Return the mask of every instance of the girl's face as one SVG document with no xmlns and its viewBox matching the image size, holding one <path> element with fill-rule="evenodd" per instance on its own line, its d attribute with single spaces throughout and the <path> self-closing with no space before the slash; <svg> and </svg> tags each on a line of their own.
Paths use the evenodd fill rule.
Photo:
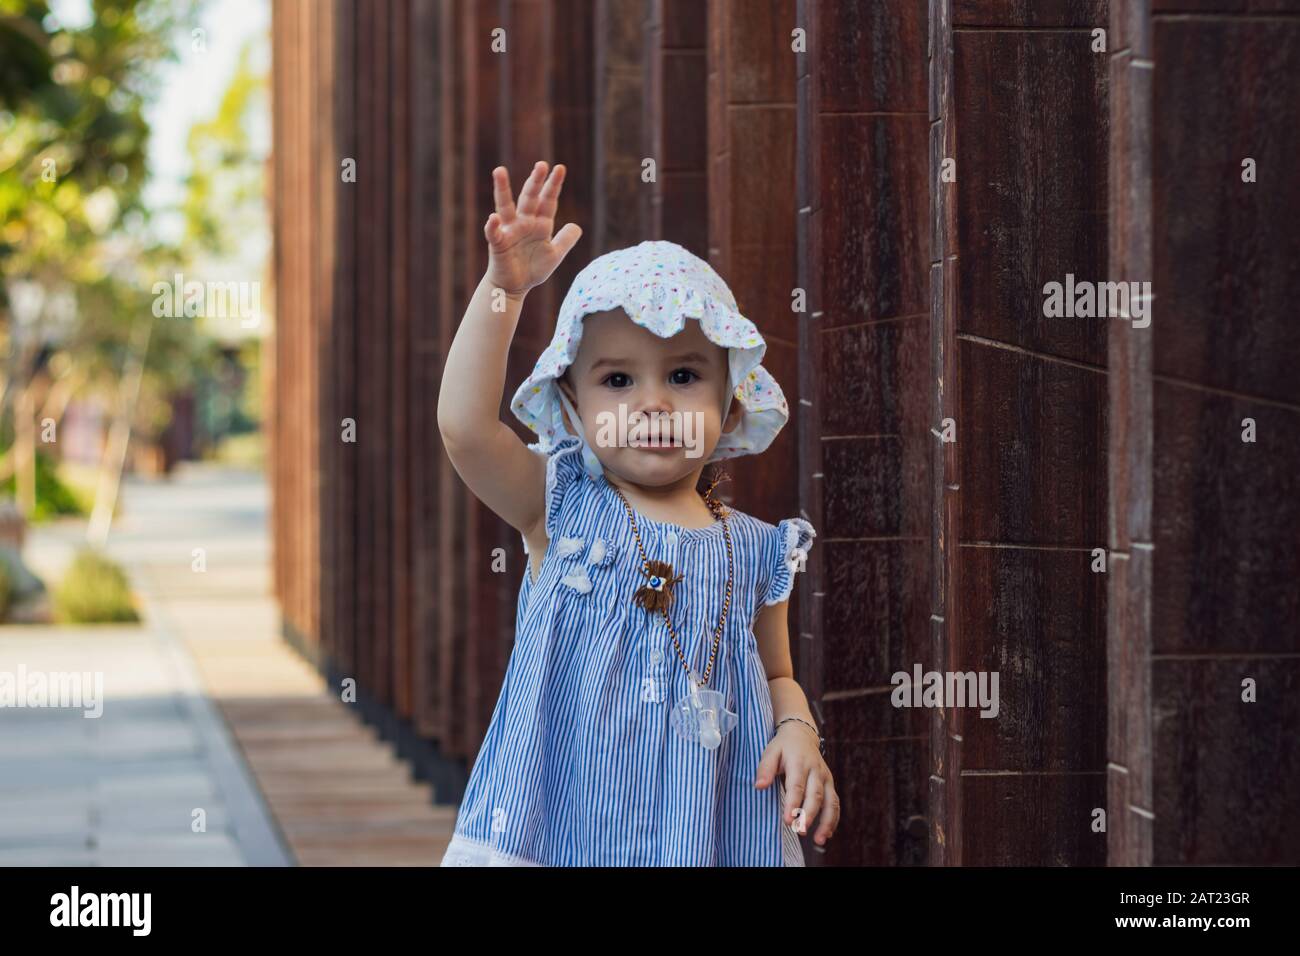
<svg viewBox="0 0 1300 956">
<path fill-rule="evenodd" d="M 605 468 L 628 481 L 647 486 L 665 485 L 699 473 L 712 454 L 723 433 L 732 431 L 739 423 L 744 407 L 734 399 L 724 422 L 722 411 L 730 390 L 727 350 L 709 341 L 698 321 L 687 320 L 679 333 L 666 339 L 632 322 L 621 309 L 586 315 L 582 339 L 574 361 L 557 383 L 575 407 L 582 422 L 585 439 Z M 565 412 L 566 427 L 576 435 L 576 428 Z"/>
</svg>

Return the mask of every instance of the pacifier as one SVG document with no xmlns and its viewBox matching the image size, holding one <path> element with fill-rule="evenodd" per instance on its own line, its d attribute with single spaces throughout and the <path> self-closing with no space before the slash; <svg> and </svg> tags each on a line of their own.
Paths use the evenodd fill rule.
<svg viewBox="0 0 1300 956">
<path fill-rule="evenodd" d="M 705 688 L 693 669 L 689 674 L 691 691 L 676 704 L 671 713 L 671 723 L 681 737 L 697 743 L 709 750 L 717 749 L 723 737 L 738 724 L 738 715 L 727 708 L 723 693 Z"/>
</svg>

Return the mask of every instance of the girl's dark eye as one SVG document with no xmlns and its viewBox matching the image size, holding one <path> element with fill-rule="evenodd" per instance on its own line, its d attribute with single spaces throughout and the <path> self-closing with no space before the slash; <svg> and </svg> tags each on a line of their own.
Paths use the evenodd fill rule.
<svg viewBox="0 0 1300 956">
<path fill-rule="evenodd" d="M 622 388 L 631 383 L 630 379 L 625 373 L 619 372 L 614 372 L 609 375 L 603 380 L 602 384 L 608 385 L 614 388 Z"/>
<path fill-rule="evenodd" d="M 671 373 L 670 378 L 673 384 L 680 385 L 688 385 L 699 378 L 696 372 L 687 368 L 680 368 Z M 685 376 L 684 380 L 678 376 Z"/>
</svg>

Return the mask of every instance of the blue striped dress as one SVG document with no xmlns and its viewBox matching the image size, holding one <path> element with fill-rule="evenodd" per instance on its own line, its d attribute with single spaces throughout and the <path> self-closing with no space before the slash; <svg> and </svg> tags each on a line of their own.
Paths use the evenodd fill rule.
<svg viewBox="0 0 1300 956">
<path fill-rule="evenodd" d="M 806 552 L 816 532 L 800 517 L 773 525 L 732 509 L 728 517 L 735 561 L 732 605 L 707 686 L 725 694 L 739 721 L 714 751 L 680 737 L 670 723 L 669 712 L 690 685 L 660 612 L 652 615 L 631 601 L 645 580 L 625 507 L 610 483 L 583 469 L 580 439 L 569 435 L 548 454 L 546 490 L 547 550 L 536 582 L 526 561 L 513 646 L 501 691 L 459 808 L 454 833 L 441 865 L 641 866 L 804 866 L 800 837 L 782 821 L 783 777 L 761 790 L 752 785 L 760 758 L 773 735 L 772 701 L 752 625 L 763 606 L 788 598 L 799 563 L 794 547 Z M 697 530 L 651 520 L 636 514 L 647 557 L 666 561 L 683 575 L 669 607 L 684 655 L 702 676 L 726 592 L 727 556 L 721 521 Z"/>
</svg>

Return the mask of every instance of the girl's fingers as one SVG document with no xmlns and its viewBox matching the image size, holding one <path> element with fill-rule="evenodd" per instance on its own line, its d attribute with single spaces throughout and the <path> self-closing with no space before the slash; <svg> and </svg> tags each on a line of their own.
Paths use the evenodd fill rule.
<svg viewBox="0 0 1300 956">
<path fill-rule="evenodd" d="M 499 166 L 494 169 L 492 174 L 494 195 L 494 203 L 498 214 L 505 220 L 513 217 L 516 211 L 509 184 L 508 174 L 505 168 Z"/>
<path fill-rule="evenodd" d="M 557 164 L 553 169 L 541 189 L 539 196 L 539 213 L 543 215 L 553 215 L 558 203 L 558 197 L 567 171 L 563 164 Z"/>
<path fill-rule="evenodd" d="M 823 791 L 820 774 L 814 768 L 809 770 L 806 778 L 807 782 L 806 796 L 802 803 L 803 835 L 808 832 L 808 826 L 816 817 L 822 805 Z"/>
<path fill-rule="evenodd" d="M 804 795 L 806 791 L 806 777 L 791 768 L 786 767 L 786 798 L 785 815 L 787 824 L 795 822 L 795 810 L 802 806 Z"/>
<path fill-rule="evenodd" d="M 557 263 L 563 259 L 574 246 L 582 234 L 582 229 L 573 223 L 568 223 L 560 230 L 551 241 L 551 245 L 558 255 Z"/>
<path fill-rule="evenodd" d="M 833 781 L 827 780 L 824 797 L 825 803 L 821 817 L 821 821 L 815 835 L 816 841 L 821 844 L 831 837 L 838 824 L 840 816 L 840 806 L 838 796 L 835 791 Z"/>
<path fill-rule="evenodd" d="M 536 213 L 537 196 L 547 171 L 547 164 L 543 161 L 538 161 L 534 166 L 520 193 L 518 205 L 519 211 L 526 215 Z"/>
<path fill-rule="evenodd" d="M 767 780 L 760 789 L 769 785 L 774 780 L 779 769 L 780 755 L 779 747 L 769 742 L 756 769 L 755 778 L 755 787 L 759 786 L 760 782 Z"/>
</svg>

